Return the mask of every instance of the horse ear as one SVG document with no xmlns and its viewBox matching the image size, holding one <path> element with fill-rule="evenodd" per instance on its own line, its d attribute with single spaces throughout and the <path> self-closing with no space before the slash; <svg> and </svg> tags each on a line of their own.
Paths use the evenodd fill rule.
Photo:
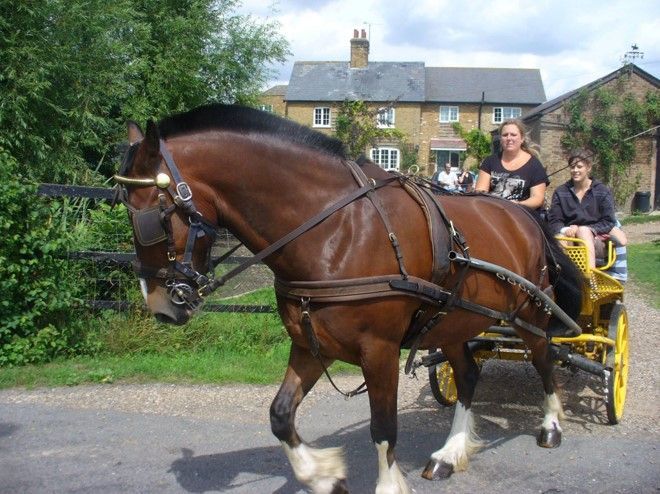
<svg viewBox="0 0 660 494">
<path fill-rule="evenodd" d="M 133 121 L 127 121 L 128 136 L 129 144 L 131 145 L 137 142 L 142 140 L 144 136 L 142 131 L 137 123 Z"/>
<path fill-rule="evenodd" d="M 135 162 L 134 166 L 135 172 L 139 175 L 151 176 L 155 174 L 159 166 L 160 160 L 160 135 L 156 124 L 151 120 L 147 121 L 146 133 L 140 145 L 140 153 L 143 158 Z"/>
</svg>

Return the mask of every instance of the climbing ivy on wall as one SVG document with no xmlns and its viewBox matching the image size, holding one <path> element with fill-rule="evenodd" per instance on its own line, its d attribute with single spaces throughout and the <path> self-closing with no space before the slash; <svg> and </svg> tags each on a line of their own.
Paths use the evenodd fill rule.
<svg viewBox="0 0 660 494">
<path fill-rule="evenodd" d="M 632 195 L 639 185 L 640 175 L 631 166 L 635 157 L 635 136 L 644 131 L 660 123 L 660 91 L 651 91 L 641 100 L 623 88 L 623 80 L 611 88 L 599 88 L 592 92 L 583 89 L 564 106 L 569 122 L 561 143 L 567 154 L 573 149 L 586 148 L 594 153 L 593 175 L 612 188 L 617 203 L 622 204 Z"/>
</svg>

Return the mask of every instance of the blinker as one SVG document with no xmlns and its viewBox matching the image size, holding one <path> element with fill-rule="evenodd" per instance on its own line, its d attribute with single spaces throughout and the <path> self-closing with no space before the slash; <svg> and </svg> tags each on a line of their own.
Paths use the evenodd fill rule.
<svg viewBox="0 0 660 494">
<path fill-rule="evenodd" d="M 150 246 L 167 240 L 167 234 L 163 227 L 161 216 L 161 210 L 160 206 L 156 206 L 135 211 L 132 215 L 133 227 L 136 239 L 141 246 Z"/>
</svg>

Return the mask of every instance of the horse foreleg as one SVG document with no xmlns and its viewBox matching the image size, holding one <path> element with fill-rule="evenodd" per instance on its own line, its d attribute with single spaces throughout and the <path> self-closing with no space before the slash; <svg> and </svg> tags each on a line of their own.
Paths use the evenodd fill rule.
<svg viewBox="0 0 660 494">
<path fill-rule="evenodd" d="M 543 407 L 544 413 L 544 418 L 539 436 L 537 438 L 537 444 L 542 447 L 549 448 L 559 447 L 561 441 L 562 430 L 560 424 L 560 419 L 564 417 L 561 402 L 556 392 L 553 377 L 553 362 L 549 352 L 548 341 L 544 338 L 526 336 L 526 343 L 532 352 L 532 362 L 541 378 L 545 394 Z"/>
<path fill-rule="evenodd" d="M 433 453 L 427 465 L 422 474 L 423 477 L 429 480 L 448 478 L 455 471 L 465 470 L 468 464 L 469 456 L 480 447 L 480 443 L 474 432 L 471 404 L 479 375 L 479 369 L 468 346 L 464 343 L 441 348 L 452 367 L 457 390 L 458 401 L 455 407 L 455 412 L 450 432 L 444 446 L 439 450 Z"/>
<path fill-rule="evenodd" d="M 399 346 L 380 345 L 374 344 L 368 347 L 368 356 L 363 357 L 362 367 L 369 396 L 371 416 L 370 428 L 371 436 L 377 450 L 379 474 L 375 494 L 406 494 L 410 492 L 402 473 L 397 464 L 394 451 L 397 439 L 397 396 L 399 373 Z"/>
<path fill-rule="evenodd" d="M 270 412 L 271 429 L 274 435 L 279 439 L 290 462 L 296 478 L 317 494 L 334 494 L 347 493 L 346 482 L 346 471 L 341 448 L 316 449 L 306 444 L 300 437 L 295 428 L 295 413 L 301 401 L 318 380 L 322 372 L 322 367 L 316 358 L 311 355 L 310 351 L 292 344 L 287 371 L 283 382 L 271 405 Z"/>
</svg>

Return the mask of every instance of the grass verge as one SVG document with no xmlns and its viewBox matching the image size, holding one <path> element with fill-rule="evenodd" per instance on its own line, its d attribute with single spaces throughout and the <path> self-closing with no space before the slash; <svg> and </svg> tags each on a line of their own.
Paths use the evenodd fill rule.
<svg viewBox="0 0 660 494">
<path fill-rule="evenodd" d="M 118 314 L 106 311 L 90 320 L 92 338 L 97 342 L 98 354 L 92 357 L 78 357 L 60 360 L 47 364 L 0 368 L 0 388 L 17 387 L 69 386 L 83 384 L 122 382 L 140 383 L 145 382 L 162 382 L 188 384 L 209 383 L 213 384 L 242 383 L 266 384 L 280 382 L 286 370 L 290 341 L 277 313 L 201 313 L 184 326 L 173 326 L 157 323 L 151 316 L 138 313 Z M 275 306 L 274 289 L 265 289 L 225 301 L 230 304 L 265 305 Z M 331 368 L 332 372 L 358 372 L 357 367 L 337 362 Z"/>
<path fill-rule="evenodd" d="M 622 226 L 633 224 L 651 223 L 656 222 L 660 222 L 660 215 L 649 215 L 635 214 L 626 217 L 621 220 Z"/>
<path fill-rule="evenodd" d="M 628 267 L 630 275 L 635 281 L 641 285 L 655 307 L 660 309 L 660 241 L 649 243 L 628 245 Z"/>
</svg>

